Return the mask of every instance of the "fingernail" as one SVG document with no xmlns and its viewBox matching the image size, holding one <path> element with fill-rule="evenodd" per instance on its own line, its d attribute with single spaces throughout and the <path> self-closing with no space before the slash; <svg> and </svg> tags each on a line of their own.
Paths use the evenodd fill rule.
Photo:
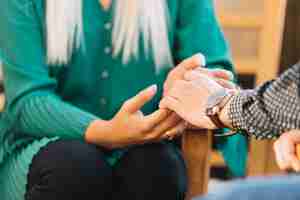
<svg viewBox="0 0 300 200">
<path fill-rule="evenodd" d="M 159 108 L 162 109 L 166 109 L 163 102 L 163 98 L 159 103 Z"/>
<path fill-rule="evenodd" d="M 234 79 L 234 77 L 233 73 L 229 72 L 227 72 L 229 76 L 231 81 L 235 80 Z"/>
<path fill-rule="evenodd" d="M 196 55 L 199 61 L 199 63 L 201 67 L 206 66 L 206 59 L 204 55 L 200 53 L 196 54 Z"/>
<path fill-rule="evenodd" d="M 156 93 L 157 91 L 157 85 L 155 84 L 151 86 L 146 89 L 147 91 L 148 93 L 148 91 L 152 93 Z"/>
</svg>

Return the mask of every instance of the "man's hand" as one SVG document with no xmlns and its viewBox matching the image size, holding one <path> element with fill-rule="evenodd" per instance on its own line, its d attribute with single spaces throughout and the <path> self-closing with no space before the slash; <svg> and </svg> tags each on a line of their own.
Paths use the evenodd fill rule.
<svg viewBox="0 0 300 200">
<path fill-rule="evenodd" d="M 296 147 L 300 142 L 300 130 L 292 130 L 294 131 L 287 132 L 281 135 L 279 139 L 274 143 L 274 149 L 277 163 L 280 169 L 284 170 L 288 170 L 291 169 L 297 171 L 295 172 L 300 172 L 300 161 L 298 157 L 297 156 Z"/>
<path fill-rule="evenodd" d="M 213 94 L 221 90 L 225 89 L 210 77 L 202 74 L 203 75 L 199 75 L 199 78 L 195 80 L 184 80 L 176 81 L 166 97 L 162 99 L 160 103 L 160 109 L 167 109 L 171 110 L 175 112 L 182 118 L 189 123 L 199 128 L 212 129 L 216 128 L 213 122 L 207 116 L 205 111 L 209 97 Z"/>
</svg>

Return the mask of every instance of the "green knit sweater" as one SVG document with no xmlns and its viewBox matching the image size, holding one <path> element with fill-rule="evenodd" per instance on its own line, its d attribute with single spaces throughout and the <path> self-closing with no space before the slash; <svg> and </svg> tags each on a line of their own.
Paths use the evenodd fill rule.
<svg viewBox="0 0 300 200">
<path fill-rule="evenodd" d="M 158 84 L 160 91 L 156 98 L 143 108 L 144 113 L 150 113 L 156 110 L 162 90 L 162 85 L 171 66 L 167 66 L 159 74 L 155 73 L 154 61 L 151 56 L 145 56 L 144 51 L 140 51 L 138 58 L 124 65 L 120 57 L 113 57 L 111 53 L 111 26 L 115 1 L 110 10 L 104 11 L 99 5 L 98 0 L 83 0 L 83 15 L 85 51 L 75 51 L 68 65 L 60 66 L 47 66 L 45 57 L 46 45 L 45 4 L 45 0 L 0 0 L 0 56 L 3 63 L 5 92 L 7 103 L 0 119 L 0 198 L 6 200 L 20 200 L 24 198 L 27 175 L 33 156 L 44 146 L 53 140 L 68 139 L 83 140 L 85 131 L 91 122 L 96 119 L 111 119 L 119 109 L 123 102 L 151 84 Z M 233 71 L 227 46 L 215 18 L 211 0 L 167 0 L 170 17 L 170 27 L 169 36 L 174 64 L 201 51 L 206 56 L 208 67 L 218 67 Z M 106 159 L 113 165 L 122 155 L 123 150 L 115 150 Z M 142 43 L 139 49 L 143 49 Z"/>
</svg>

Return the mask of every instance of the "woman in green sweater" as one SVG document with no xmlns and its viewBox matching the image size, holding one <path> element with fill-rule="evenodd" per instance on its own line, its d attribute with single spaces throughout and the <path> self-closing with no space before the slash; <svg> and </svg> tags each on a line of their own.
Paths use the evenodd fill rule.
<svg viewBox="0 0 300 200">
<path fill-rule="evenodd" d="M 177 148 L 168 142 L 163 142 L 165 132 L 180 123 L 181 119 L 176 115 L 166 110 L 159 110 L 158 105 L 162 92 L 162 87 L 165 81 L 170 85 L 185 70 L 196 67 L 201 63 L 198 56 L 191 57 L 195 53 L 201 52 L 207 57 L 207 66 L 211 68 L 222 68 L 233 71 L 224 39 L 216 21 L 211 0 L 84 0 L 0 0 L 0 56 L 3 63 L 6 104 L 0 120 L 0 197 L 5 200 L 32 200 L 41 199 L 74 200 L 86 198 L 94 199 L 183 199 L 186 188 L 186 179 L 184 162 Z M 171 68 L 188 57 L 186 61 L 176 67 L 166 80 L 168 74 Z"/>
</svg>

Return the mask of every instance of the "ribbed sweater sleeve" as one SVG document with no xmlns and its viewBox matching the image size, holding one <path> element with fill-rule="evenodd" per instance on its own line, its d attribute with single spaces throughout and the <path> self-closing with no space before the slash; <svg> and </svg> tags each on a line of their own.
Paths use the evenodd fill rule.
<svg viewBox="0 0 300 200">
<path fill-rule="evenodd" d="M 50 136 L 58 136 L 62 138 L 79 139 L 83 138 L 83 136 L 88 126 L 92 121 L 97 118 L 93 115 L 88 113 L 81 110 L 76 107 L 62 101 L 54 95 L 48 94 L 40 94 L 38 95 L 34 95 L 27 99 L 21 107 L 19 114 L 18 127 L 21 131 L 37 137 Z"/>
<path fill-rule="evenodd" d="M 13 128 L 24 134 L 37 137 L 53 137 L 57 136 L 63 138 L 83 138 L 86 129 L 93 120 L 97 119 L 97 117 L 67 102 L 63 101 L 56 92 L 58 81 L 55 77 L 50 76 L 50 68 L 47 64 L 46 59 L 46 54 L 44 28 L 41 24 L 41 20 L 36 13 L 35 1 L 29 0 L 0 0 L 0 58 L 3 63 L 4 83 L 6 99 L 5 112 L 13 123 Z"/>
</svg>

